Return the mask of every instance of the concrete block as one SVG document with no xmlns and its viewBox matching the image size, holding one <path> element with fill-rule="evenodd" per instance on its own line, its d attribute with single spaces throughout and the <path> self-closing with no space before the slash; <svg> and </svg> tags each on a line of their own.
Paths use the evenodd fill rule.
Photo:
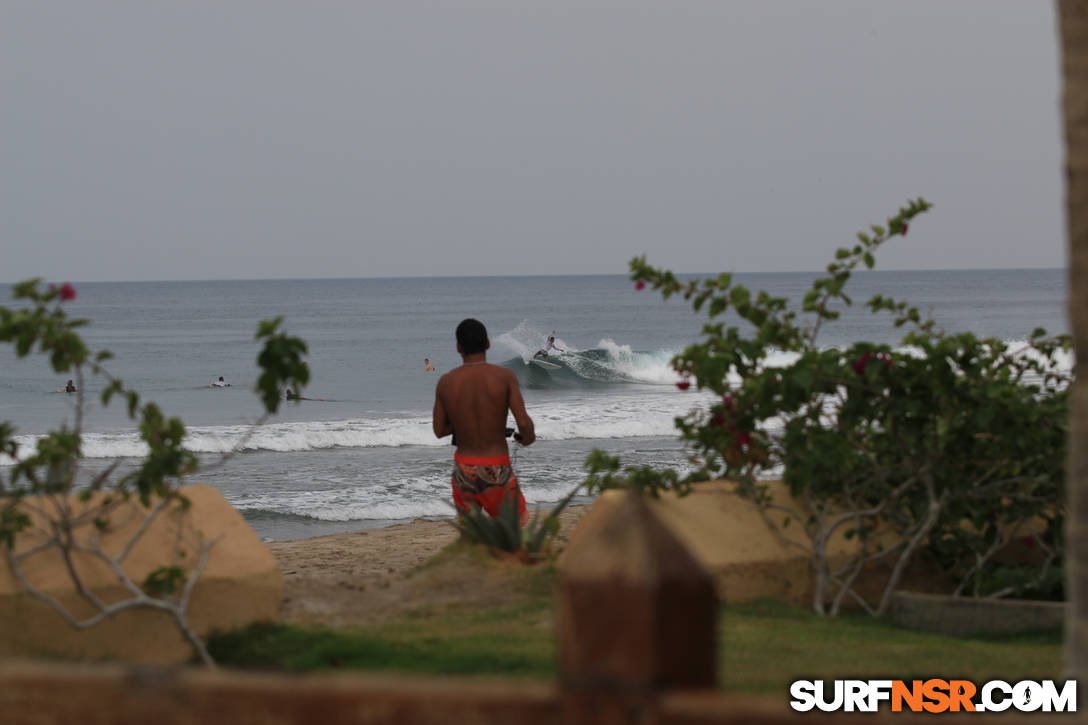
<svg viewBox="0 0 1088 725">
<path fill-rule="evenodd" d="M 659 499 L 646 498 L 647 505 L 714 579 L 718 598 L 735 603 L 747 602 L 763 597 L 780 598 L 802 606 L 811 606 L 814 590 L 810 553 L 780 537 L 751 502 L 737 494 L 734 481 L 715 480 L 696 484 L 686 497 L 665 492 Z M 877 597 L 887 579 L 888 565 L 871 566 L 856 582 L 855 589 L 870 597 Z M 903 583 L 911 588 L 926 591 L 948 585 L 933 572 L 922 566 L 910 566 Z M 844 527 L 828 541 L 828 557 L 833 568 L 841 566 L 856 548 L 858 542 L 845 538 Z M 805 503 L 791 498 L 788 489 L 780 482 L 769 482 L 770 493 L 775 503 L 791 507 L 807 515 Z M 596 517 L 612 505 L 607 494 L 599 497 L 572 534 L 572 544 L 580 528 L 589 528 Z M 793 520 L 783 533 L 808 543 L 802 532 L 803 521 Z M 768 517 L 781 527 L 785 515 L 782 511 L 768 511 Z"/>
<path fill-rule="evenodd" d="M 987 634 L 1006 634 L 1022 632 L 1059 629 L 1063 626 L 1067 605 L 1063 602 L 1020 600 L 994 600 L 899 591 L 894 594 L 890 612 L 891 619 L 901 626 L 911 629 L 935 632 L 957 636 L 969 636 Z"/>
<path fill-rule="evenodd" d="M 607 491 L 575 530 L 560 566 L 558 620 L 561 678 L 571 688 L 620 688 L 627 692 L 663 687 L 715 687 L 717 604 L 711 577 L 638 495 L 630 492 Z"/>
<path fill-rule="evenodd" d="M 149 573 L 162 566 L 178 565 L 189 573 L 196 564 L 202 542 L 219 538 L 211 548 L 207 566 L 194 587 L 188 612 L 190 625 L 202 637 L 213 630 L 242 626 L 252 621 L 277 619 L 282 595 L 282 578 L 275 558 L 236 510 L 211 486 L 196 484 L 181 489 L 190 505 L 170 504 L 140 538 L 122 564 L 134 583 L 142 584 Z M 52 607 L 28 594 L 14 578 L 5 548 L 0 544 L 0 656 L 41 656 L 88 660 L 113 659 L 154 665 L 188 661 L 193 653 L 167 613 L 145 609 L 127 610 L 83 631 L 72 628 Z M 78 618 L 87 618 L 96 611 L 77 590 L 58 548 L 38 551 L 22 561 L 22 569 L 28 581 L 66 606 Z M 76 497 L 30 497 L 23 502 L 23 508 L 34 524 L 16 537 L 16 553 L 28 551 L 47 539 L 48 522 L 57 506 L 68 506 L 77 515 L 103 503 L 103 493 L 83 503 Z M 130 596 L 106 561 L 89 553 L 75 552 L 71 565 L 88 589 L 108 604 Z M 110 528 L 99 536 L 101 550 L 117 557 L 145 519 L 146 510 L 133 500 L 118 505 L 109 515 Z M 89 545 L 98 531 L 91 523 L 75 528 L 75 540 Z"/>
</svg>

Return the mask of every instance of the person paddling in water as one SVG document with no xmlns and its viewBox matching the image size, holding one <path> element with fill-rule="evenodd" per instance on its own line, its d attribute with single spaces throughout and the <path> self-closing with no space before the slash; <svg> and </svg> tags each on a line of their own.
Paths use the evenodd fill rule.
<svg viewBox="0 0 1088 725">
<path fill-rule="evenodd" d="M 76 393 L 77 389 L 72 379 L 69 379 L 66 384 L 62 391 L 68 393 Z"/>
<path fill-rule="evenodd" d="M 513 414 L 518 431 L 514 438 L 527 447 L 535 441 L 535 426 L 526 409 L 514 371 L 486 362 L 486 352 L 490 346 L 485 326 L 477 320 L 469 318 L 462 321 L 456 329 L 456 347 L 464 363 L 442 376 L 438 381 L 433 414 L 433 430 L 438 439 L 453 434 L 457 448 L 451 481 L 453 499 L 459 514 L 470 511 L 473 503 L 495 517 L 507 495 L 516 497 L 521 526 L 527 522 L 526 504 L 511 464 L 506 438 L 507 410 Z"/>
<path fill-rule="evenodd" d="M 555 344 L 555 330 L 553 330 L 551 334 L 547 339 L 545 346 L 536 352 L 533 357 L 537 359 L 542 359 L 546 361 L 549 359 L 549 353 L 552 349 L 563 353 L 565 350 L 558 348 Z"/>
<path fill-rule="evenodd" d="M 210 387 L 217 388 L 229 387 L 231 385 L 225 381 L 221 375 L 217 380 L 210 384 Z"/>
</svg>

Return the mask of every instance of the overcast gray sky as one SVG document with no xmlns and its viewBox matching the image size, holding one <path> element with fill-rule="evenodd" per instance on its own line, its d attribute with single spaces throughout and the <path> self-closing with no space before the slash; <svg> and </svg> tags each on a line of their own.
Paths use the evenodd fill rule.
<svg viewBox="0 0 1088 725">
<path fill-rule="evenodd" d="M 553 0 L 492 2 L 229 0 L 0 2 L 0 282 L 35 276 L 83 281 L 100 280 L 621 273 L 636 253 L 678 271 L 783 271 L 820 269 L 865 223 L 882 220 L 908 197 L 924 196 L 937 207 L 878 258 L 879 269 L 1064 266 L 1059 71 L 1054 7 L 1043 0 L 758 0 L 710 2 Z"/>
</svg>

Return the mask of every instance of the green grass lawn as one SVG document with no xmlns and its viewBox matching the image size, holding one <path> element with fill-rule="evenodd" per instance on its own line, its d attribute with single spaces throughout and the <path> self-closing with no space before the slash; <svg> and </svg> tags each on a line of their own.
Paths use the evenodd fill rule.
<svg viewBox="0 0 1088 725">
<path fill-rule="evenodd" d="M 549 679 L 555 672 L 551 602 L 545 598 L 535 598 L 523 605 L 482 611 L 424 611 L 394 622 L 363 628 L 338 629 L 308 628 L 277 624 L 256 624 L 246 629 L 213 636 L 208 643 L 213 656 L 223 666 L 294 671 L 308 671 L 331 668 L 395 671 L 424 674 L 503 675 Z"/>
<path fill-rule="evenodd" d="M 860 615 L 820 618 L 800 608 L 772 600 L 722 607 L 719 622 L 719 676 L 722 689 L 733 693 L 782 694 L 793 679 L 949 677 L 980 681 L 997 678 L 1008 680 L 1058 678 L 1061 670 L 1061 636 L 1056 632 L 1014 637 L 964 639 L 910 631 Z M 480 610 L 453 607 L 416 611 L 398 621 L 361 628 L 334 630 L 265 624 L 214 636 L 209 644 L 214 657 L 224 666 L 252 669 L 312 671 L 332 668 L 426 674 L 482 675 L 550 679 L 555 677 L 555 639 L 551 597 L 547 587 L 531 587 L 531 593 L 519 605 Z"/>
<path fill-rule="evenodd" d="M 866 679 L 907 679 L 936 677 L 981 680 L 1057 679 L 1061 673 L 1061 633 L 1057 631 L 1028 635 L 982 638 L 959 638 L 907 630 L 862 614 L 823 619 L 805 610 L 774 601 L 724 607 L 719 622 L 719 676 L 726 691 L 752 693 L 786 693 L 788 683 L 796 679 L 831 679 L 855 677 Z"/>
</svg>

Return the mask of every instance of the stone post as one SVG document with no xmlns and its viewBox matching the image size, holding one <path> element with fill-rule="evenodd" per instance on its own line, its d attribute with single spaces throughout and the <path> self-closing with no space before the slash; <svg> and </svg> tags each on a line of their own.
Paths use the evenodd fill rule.
<svg viewBox="0 0 1088 725">
<path fill-rule="evenodd" d="M 712 578 L 637 493 L 612 490 L 602 495 L 580 524 L 560 561 L 558 610 L 560 680 L 563 690 L 565 722 L 607 723 L 638 722 L 651 716 L 658 692 L 665 689 L 714 688 L 716 683 L 716 597 Z"/>
</svg>

